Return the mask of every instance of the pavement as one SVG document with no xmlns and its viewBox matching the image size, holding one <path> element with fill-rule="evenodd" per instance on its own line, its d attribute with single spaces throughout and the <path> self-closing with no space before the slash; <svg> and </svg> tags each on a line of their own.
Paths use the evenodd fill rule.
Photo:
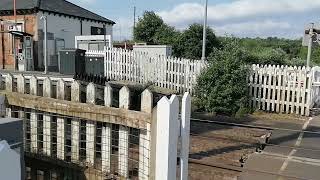
<svg viewBox="0 0 320 180">
<path fill-rule="evenodd" d="M 283 124 L 279 129 L 273 130 L 267 145 L 263 151 L 254 153 L 249 156 L 244 166 L 244 170 L 239 177 L 240 180 L 310 180 L 320 180 L 320 116 L 310 117 L 304 124 L 296 124 L 292 123 L 287 125 Z"/>
</svg>

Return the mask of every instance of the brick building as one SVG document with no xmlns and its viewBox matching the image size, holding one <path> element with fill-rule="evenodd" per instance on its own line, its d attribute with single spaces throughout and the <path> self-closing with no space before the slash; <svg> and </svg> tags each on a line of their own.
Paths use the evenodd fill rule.
<svg viewBox="0 0 320 180">
<path fill-rule="evenodd" d="M 104 31 L 106 35 L 112 35 L 112 28 L 115 22 L 96 14 L 76 5 L 64 0 L 16 0 L 16 18 L 14 17 L 13 4 L 13 0 L 0 0 L 0 19 L 1 23 L 0 36 L 0 69 L 14 69 L 23 71 L 28 70 L 43 70 L 44 66 L 43 57 L 43 37 L 44 37 L 42 16 L 46 17 L 48 22 L 47 29 L 48 48 L 47 49 L 49 68 L 57 66 L 58 51 L 63 48 L 75 48 L 75 36 L 84 35 L 102 35 Z"/>
</svg>

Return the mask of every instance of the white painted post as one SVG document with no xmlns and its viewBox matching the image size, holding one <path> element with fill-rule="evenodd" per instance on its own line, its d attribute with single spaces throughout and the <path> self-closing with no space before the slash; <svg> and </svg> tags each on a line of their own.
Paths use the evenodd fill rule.
<svg viewBox="0 0 320 180">
<path fill-rule="evenodd" d="M 120 175 L 127 178 L 128 176 L 128 161 L 129 141 L 129 131 L 128 127 L 121 125 L 119 127 L 119 149 L 118 154 L 119 152 L 118 161 L 118 170 Z M 120 108 L 129 109 L 130 101 L 130 91 L 128 87 L 125 86 L 120 90 L 119 95 L 119 106 Z"/>
<path fill-rule="evenodd" d="M 106 84 L 105 87 L 104 92 L 104 96 L 105 106 L 109 107 L 113 106 L 112 105 L 113 91 L 111 86 L 109 85 L 111 84 Z"/>
<path fill-rule="evenodd" d="M 102 171 L 108 173 L 110 172 L 111 168 L 111 157 L 112 143 L 111 138 L 112 128 L 111 124 L 108 123 L 102 127 L 102 143 L 101 147 L 102 159 Z M 104 96 L 105 106 L 110 107 L 111 107 L 112 103 L 112 89 L 110 85 L 108 84 L 106 84 L 104 91 L 105 91 Z"/>
<path fill-rule="evenodd" d="M 56 88 L 57 95 L 57 99 L 64 100 L 65 100 L 65 95 L 66 85 L 63 79 L 59 79 L 57 83 L 57 90 Z"/>
<path fill-rule="evenodd" d="M 6 117 L 11 118 L 12 116 L 12 111 L 10 107 L 7 107 L 6 110 Z"/>
<path fill-rule="evenodd" d="M 35 76 L 31 76 L 30 81 L 30 94 L 36 96 L 37 96 L 38 86 L 37 82 L 37 78 Z"/>
<path fill-rule="evenodd" d="M 112 129 L 111 124 L 107 123 L 106 125 L 102 127 L 102 143 L 101 147 L 102 159 L 102 172 L 106 172 L 109 173 L 111 169 L 111 156 L 112 150 L 111 131 Z"/>
<path fill-rule="evenodd" d="M 45 155 L 50 156 L 51 156 L 51 119 L 52 117 L 48 114 L 43 114 L 43 142 L 44 140 L 43 146 Z M 52 84 L 51 79 L 47 77 L 47 78 L 44 79 L 43 84 L 43 96 L 45 97 L 49 97 L 49 99 L 52 95 L 52 88 L 51 90 Z"/>
<path fill-rule="evenodd" d="M 188 168 L 189 148 L 190 128 L 191 103 L 191 98 L 189 94 L 190 93 L 185 93 L 182 100 L 181 120 L 180 132 L 181 136 L 181 140 L 180 157 L 180 179 L 183 180 L 188 180 Z"/>
<path fill-rule="evenodd" d="M 79 134 L 80 128 L 80 123 L 78 119 L 72 119 L 71 122 L 71 153 L 71 161 L 75 163 L 77 163 L 79 160 L 79 146 L 80 132 Z"/>
<path fill-rule="evenodd" d="M 8 73 L 5 80 L 6 89 L 4 90 L 11 92 L 13 91 L 13 78 L 12 74 Z"/>
<path fill-rule="evenodd" d="M 44 114 L 43 117 L 43 147 L 45 155 L 50 156 L 51 156 L 51 119 L 52 117 L 48 114 Z"/>
<path fill-rule="evenodd" d="M 153 138 L 154 142 L 152 143 L 154 147 L 152 148 L 155 152 L 152 157 L 154 159 L 150 160 L 154 163 L 153 167 L 153 175 L 155 180 L 162 180 L 167 179 L 174 180 L 176 179 L 177 153 L 177 147 L 179 127 L 178 120 L 179 106 L 179 102 L 177 96 L 173 95 L 169 101 L 165 96 L 158 102 L 157 107 L 155 125 L 153 126 L 155 133 Z"/>
<path fill-rule="evenodd" d="M 87 86 L 86 92 L 86 96 L 87 98 L 86 102 L 91 104 L 95 104 L 96 102 L 97 89 L 95 84 L 93 83 L 89 83 Z"/>
<path fill-rule="evenodd" d="M 76 102 L 80 102 L 81 93 L 80 88 L 80 83 L 78 81 L 74 81 L 71 85 L 71 101 Z"/>
<path fill-rule="evenodd" d="M 52 96 L 52 82 L 50 78 L 48 77 L 44 79 L 43 84 L 43 97 L 47 97 L 51 98 Z"/>
<path fill-rule="evenodd" d="M 30 125 L 31 141 L 31 152 L 33 153 L 37 153 L 38 149 L 38 133 L 37 135 L 38 129 L 37 130 L 38 126 L 38 116 L 36 110 L 31 110 L 30 119 Z"/>
<path fill-rule="evenodd" d="M 57 158 L 63 160 L 65 160 L 65 119 L 61 117 L 57 117 Z"/>
<path fill-rule="evenodd" d="M 17 92 L 20 93 L 24 94 L 25 92 L 25 78 L 21 73 L 19 76 L 18 74 L 17 81 Z"/>
<path fill-rule="evenodd" d="M 139 144 L 139 176 L 138 176 L 140 180 L 145 180 L 149 179 L 150 158 L 150 154 L 151 148 L 150 149 L 151 133 L 151 124 L 147 124 L 147 125 L 146 129 L 140 129 Z M 153 95 L 151 91 L 147 89 L 142 93 L 141 98 L 141 111 L 144 112 L 152 114 L 153 104 Z"/>
<path fill-rule="evenodd" d="M 95 123 L 92 121 L 87 121 L 86 124 L 86 162 L 89 163 L 90 166 L 93 166 L 95 158 Z"/>
</svg>

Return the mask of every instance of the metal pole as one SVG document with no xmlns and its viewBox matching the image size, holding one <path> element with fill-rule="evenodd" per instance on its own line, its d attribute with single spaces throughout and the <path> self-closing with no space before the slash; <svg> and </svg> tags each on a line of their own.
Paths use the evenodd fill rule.
<svg viewBox="0 0 320 180">
<path fill-rule="evenodd" d="M 307 67 L 310 67 L 310 62 L 312 49 L 313 39 L 313 33 L 314 23 L 311 23 L 311 27 L 309 33 L 310 37 L 308 47 L 307 62 Z"/>
<path fill-rule="evenodd" d="M 46 16 L 42 16 L 41 19 L 42 19 L 44 23 L 44 28 L 43 26 L 44 30 L 44 65 L 45 67 L 44 74 L 47 74 L 48 72 L 47 56 L 47 18 Z"/>
<path fill-rule="evenodd" d="M 0 19 L 1 33 L 0 32 L 1 36 L 1 45 L 2 59 L 2 69 L 5 69 L 5 56 L 4 41 L 4 25 L 2 19 Z"/>
<path fill-rule="evenodd" d="M 204 60 L 202 61 L 206 60 L 206 36 L 207 20 L 207 14 L 208 0 L 206 0 L 205 7 L 204 18 L 203 33 L 203 43 L 202 52 L 202 56 L 201 60 Z"/>
<path fill-rule="evenodd" d="M 133 28 L 135 29 L 136 25 L 136 6 L 134 6 L 134 24 Z"/>
<path fill-rule="evenodd" d="M 13 6 L 14 10 L 14 15 L 15 23 L 17 23 L 17 19 L 16 14 L 17 16 L 16 11 L 16 0 L 13 0 L 13 4 L 14 8 Z"/>
</svg>

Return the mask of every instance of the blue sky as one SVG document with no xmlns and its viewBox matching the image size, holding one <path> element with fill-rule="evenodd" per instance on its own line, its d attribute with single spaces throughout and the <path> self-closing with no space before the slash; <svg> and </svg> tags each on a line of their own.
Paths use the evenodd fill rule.
<svg viewBox="0 0 320 180">
<path fill-rule="evenodd" d="M 294 39 L 301 37 L 304 27 L 311 22 L 320 22 L 320 17 L 318 12 L 320 11 L 320 0 L 209 0 L 208 17 L 208 25 L 213 28 L 218 35 L 223 35 L 227 34 L 242 37 L 265 37 L 274 36 Z M 181 30 L 186 28 L 193 23 L 202 23 L 203 13 L 203 5 L 206 0 L 69 0 L 72 2 L 115 21 L 117 24 L 114 28 L 114 36 L 116 40 L 123 39 L 129 39 L 132 37 L 133 15 L 133 7 L 137 6 L 137 16 L 141 16 L 145 10 L 152 10 L 162 17 L 166 23 Z"/>
</svg>

